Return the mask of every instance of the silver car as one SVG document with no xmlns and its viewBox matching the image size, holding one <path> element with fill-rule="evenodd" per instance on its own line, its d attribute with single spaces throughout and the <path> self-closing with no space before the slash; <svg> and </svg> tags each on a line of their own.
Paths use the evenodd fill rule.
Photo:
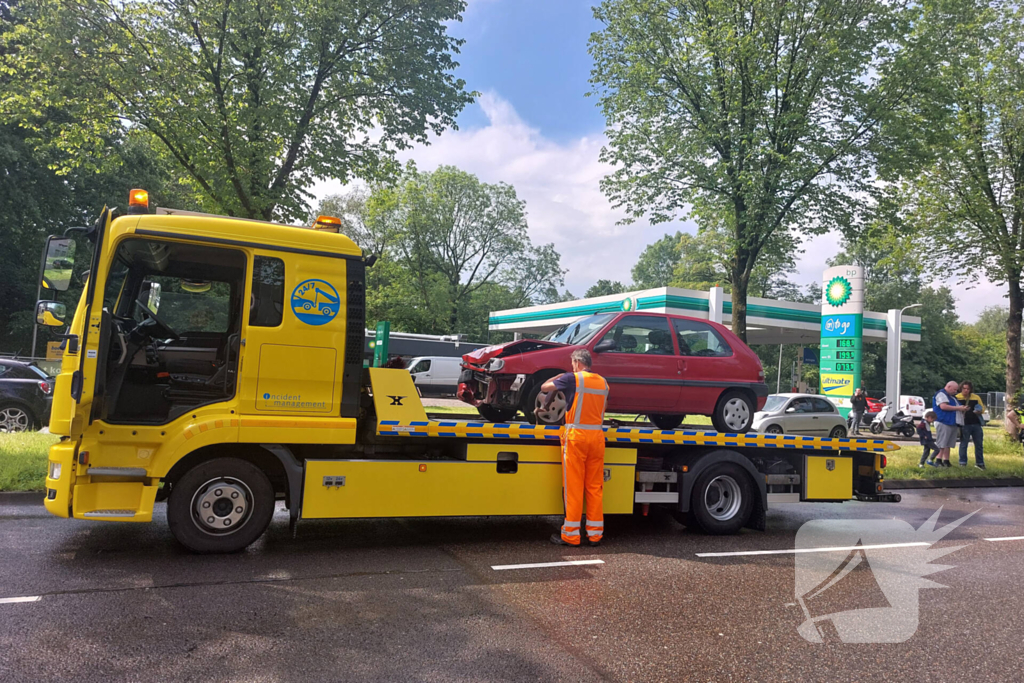
<svg viewBox="0 0 1024 683">
<path fill-rule="evenodd" d="M 839 414 L 837 407 L 826 398 L 816 395 L 793 393 L 771 394 L 767 399 L 763 409 L 754 414 L 751 431 L 773 434 L 799 434 L 822 437 L 841 438 L 847 435 L 846 420 Z"/>
</svg>

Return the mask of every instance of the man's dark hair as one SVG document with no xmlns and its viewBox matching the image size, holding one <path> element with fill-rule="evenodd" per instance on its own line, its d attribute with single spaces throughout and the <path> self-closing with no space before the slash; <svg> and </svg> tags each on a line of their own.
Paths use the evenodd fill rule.
<svg viewBox="0 0 1024 683">
<path fill-rule="evenodd" d="M 580 363 L 588 370 L 592 368 L 592 358 L 590 352 L 585 349 L 576 349 L 571 355 L 571 360 Z"/>
</svg>

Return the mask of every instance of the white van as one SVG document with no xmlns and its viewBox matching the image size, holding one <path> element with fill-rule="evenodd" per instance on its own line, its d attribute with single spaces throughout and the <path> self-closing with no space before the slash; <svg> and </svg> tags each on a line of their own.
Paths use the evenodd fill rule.
<svg viewBox="0 0 1024 683">
<path fill-rule="evenodd" d="M 452 395 L 456 393 L 461 372 L 461 357 L 420 356 L 412 358 L 406 366 L 422 396 L 431 396 Z"/>
</svg>

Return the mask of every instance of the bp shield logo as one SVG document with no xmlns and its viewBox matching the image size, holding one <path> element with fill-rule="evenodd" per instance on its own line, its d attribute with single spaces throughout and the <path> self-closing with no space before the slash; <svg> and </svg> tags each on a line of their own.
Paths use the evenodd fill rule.
<svg viewBox="0 0 1024 683">
<path fill-rule="evenodd" d="M 825 296 L 827 303 L 833 307 L 839 307 L 845 304 L 850 298 L 852 294 L 852 285 L 845 277 L 837 276 L 831 279 L 825 289 Z"/>
<path fill-rule="evenodd" d="M 334 319 L 339 310 L 340 298 L 335 288 L 328 282 L 318 279 L 310 279 L 302 282 L 294 289 L 290 299 L 293 312 L 300 321 L 306 324 L 316 326 L 324 325 Z"/>
</svg>

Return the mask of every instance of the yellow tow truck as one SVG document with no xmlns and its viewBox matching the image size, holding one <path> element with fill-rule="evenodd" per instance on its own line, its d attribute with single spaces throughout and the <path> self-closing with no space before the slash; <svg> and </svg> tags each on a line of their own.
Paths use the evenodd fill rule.
<svg viewBox="0 0 1024 683">
<path fill-rule="evenodd" d="M 79 519 L 150 522 L 157 502 L 166 500 L 168 524 L 176 538 L 190 550 L 203 553 L 240 551 L 266 530 L 278 499 L 288 508 L 292 527 L 305 520 L 413 516 L 557 515 L 562 513 L 559 426 L 444 419 L 426 414 L 407 370 L 364 367 L 364 273 L 371 263 L 329 216 L 306 228 L 163 209 L 150 213 L 146 192 L 134 190 L 124 216 L 107 207 L 84 236 L 93 244 L 86 285 L 64 338 L 62 367 L 54 390 L 50 431 L 62 438 L 49 452 L 45 505 L 51 514 Z M 886 452 L 897 449 L 890 441 L 652 429 L 640 424 L 606 425 L 605 513 L 630 514 L 658 506 L 712 534 L 733 533 L 745 526 L 764 529 L 767 506 L 778 502 L 900 499 L 882 489 Z M 40 301 L 36 311 L 39 324 L 63 324 L 67 312 L 60 302 Z M 51 238 L 47 247 L 63 254 L 56 266 L 73 267 L 67 238 Z M 56 282 L 70 281 L 70 273 L 51 272 Z"/>
</svg>

